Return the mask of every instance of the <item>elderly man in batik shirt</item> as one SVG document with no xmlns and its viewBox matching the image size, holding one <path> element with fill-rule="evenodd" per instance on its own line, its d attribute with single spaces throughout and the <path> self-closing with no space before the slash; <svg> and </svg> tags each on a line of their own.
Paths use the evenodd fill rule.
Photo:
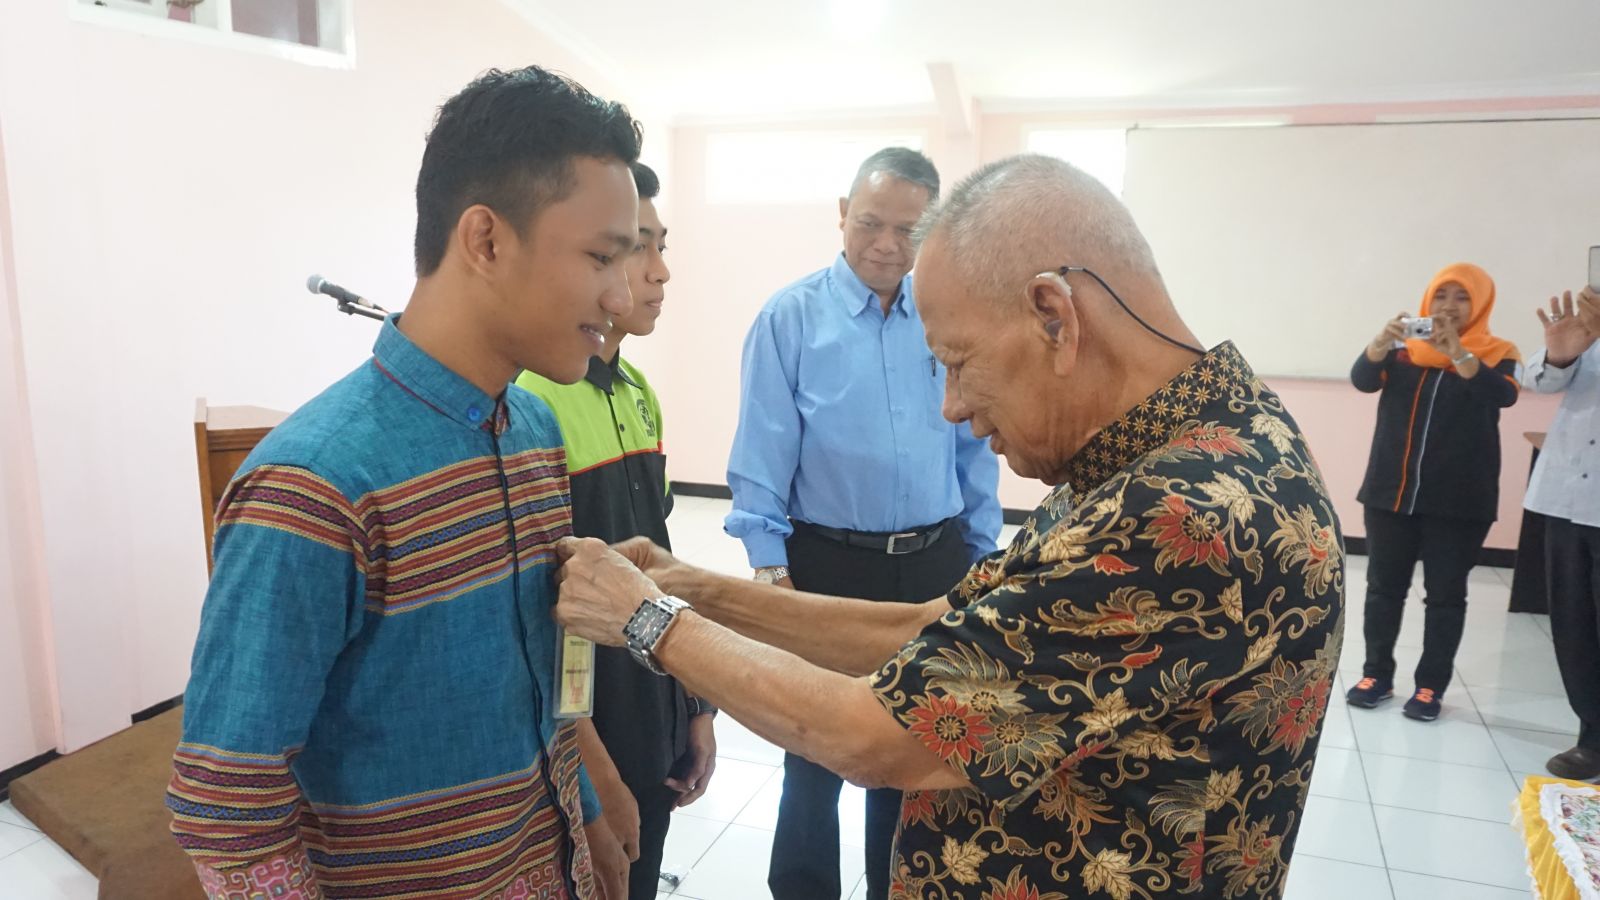
<svg viewBox="0 0 1600 900">
<path fill-rule="evenodd" d="M 697 570 L 640 541 L 610 551 L 594 542 L 566 541 L 558 619 L 595 640 L 624 643 L 773 742 L 865 784 L 907 789 L 891 871 L 893 897 L 987 900 L 1166 897 L 1281 898 L 1340 648 L 1343 583 L 1341 539 L 1324 483 L 1294 421 L 1230 343 L 1203 352 L 1173 307 L 1146 243 L 1120 201 L 1086 175 L 1058 160 L 1026 155 L 998 162 L 971 175 L 924 225 L 918 279 L 929 346 L 949 370 L 944 415 L 971 424 L 1017 472 L 1055 486 L 1007 549 L 980 562 L 948 597 L 917 604 L 874 604 L 765 588 Z"/>
</svg>

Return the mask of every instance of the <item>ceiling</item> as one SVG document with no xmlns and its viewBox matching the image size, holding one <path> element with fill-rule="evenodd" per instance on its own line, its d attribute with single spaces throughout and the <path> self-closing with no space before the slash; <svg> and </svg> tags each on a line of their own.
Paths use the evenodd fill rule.
<svg viewBox="0 0 1600 900">
<path fill-rule="evenodd" d="M 1296 0 L 1099 0 L 989 0 L 981 6 L 968 0 L 711 0 L 573 2 L 506 0 L 547 33 L 634 93 L 631 105 L 677 119 L 782 118 L 806 114 L 935 109 L 929 63 L 951 63 L 962 91 L 989 111 L 1022 110 L 1167 109 L 1521 98 L 1600 94 L 1600 3 L 1595 0 L 1347 0 L 1337 3 Z"/>
</svg>

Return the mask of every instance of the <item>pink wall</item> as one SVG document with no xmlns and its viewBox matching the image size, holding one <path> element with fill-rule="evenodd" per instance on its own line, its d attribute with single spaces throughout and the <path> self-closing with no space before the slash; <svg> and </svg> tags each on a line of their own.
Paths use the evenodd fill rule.
<svg viewBox="0 0 1600 900">
<path fill-rule="evenodd" d="M 62 728 L 50 741 L 73 749 L 127 725 L 129 714 L 182 691 L 205 583 L 191 419 L 194 397 L 292 409 L 366 357 L 375 332 L 370 322 L 337 316 L 303 291 L 304 277 L 315 270 L 399 307 L 410 289 L 414 182 L 424 136 L 436 105 L 483 68 L 539 62 L 566 70 L 603 93 L 616 90 L 496 0 L 362 0 L 356 4 L 358 67 L 353 71 L 311 67 L 262 55 L 69 21 L 66 2 L 8 4 L 0 39 L 0 107 L 12 226 L 15 334 L 0 333 L 9 371 L 15 344 L 26 364 L 24 420 L 0 419 L 6 436 L 31 434 L 40 507 L 22 539 L 38 541 L 46 601 L 28 601 L 35 622 L 48 620 Z M 35 719 L 5 687 L 0 689 L 0 730 Z M 0 606 L 0 660 L 6 660 L 12 610 Z M 17 761 L 10 742 L 0 744 L 0 769 Z"/>
<path fill-rule="evenodd" d="M 44 601 L 42 544 L 38 541 L 40 516 L 20 334 L 11 238 L 12 231 L 4 152 L 4 123 L 0 121 L 0 769 L 28 759 L 56 746 L 58 732 L 52 658 L 49 651 L 48 607 Z"/>
</svg>

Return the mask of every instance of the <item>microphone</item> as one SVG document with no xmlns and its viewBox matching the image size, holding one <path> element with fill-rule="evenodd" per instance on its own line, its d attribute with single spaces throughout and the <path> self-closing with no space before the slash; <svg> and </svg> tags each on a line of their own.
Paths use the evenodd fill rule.
<svg viewBox="0 0 1600 900">
<path fill-rule="evenodd" d="M 317 274 L 313 274 L 306 280 L 306 286 L 309 292 L 334 298 L 338 301 L 337 310 L 348 315 L 357 315 L 382 321 L 387 318 L 388 310 L 332 282 Z"/>
<path fill-rule="evenodd" d="M 329 281 L 319 274 L 313 274 L 306 280 L 306 287 L 310 293 L 330 296 L 342 303 L 383 312 L 383 308 L 344 288 Z"/>
</svg>

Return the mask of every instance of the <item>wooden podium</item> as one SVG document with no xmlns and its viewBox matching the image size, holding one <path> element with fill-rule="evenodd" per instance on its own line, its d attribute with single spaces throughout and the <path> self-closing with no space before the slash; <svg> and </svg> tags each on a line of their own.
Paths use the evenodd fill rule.
<svg viewBox="0 0 1600 900">
<path fill-rule="evenodd" d="M 211 567 L 211 548 L 215 526 L 214 515 L 223 493 L 250 451 L 277 425 L 287 417 L 287 413 L 254 406 L 229 406 L 209 407 L 204 398 L 198 398 L 195 407 L 194 427 L 208 572 Z"/>
<path fill-rule="evenodd" d="M 182 737 L 182 706 L 137 723 L 125 730 L 56 760 L 10 783 L 10 796 L 17 810 L 33 822 L 99 879 L 98 896 L 103 900 L 202 900 L 207 896 L 197 878 L 193 863 L 173 839 L 169 829 L 171 814 L 164 805 L 167 784 L 171 777 L 173 749 Z M 196 402 L 194 424 L 208 570 L 216 505 L 247 455 L 287 414 L 251 406 L 208 407 L 203 398 Z M 0 896 L 13 896 L 0 884 Z"/>
</svg>

